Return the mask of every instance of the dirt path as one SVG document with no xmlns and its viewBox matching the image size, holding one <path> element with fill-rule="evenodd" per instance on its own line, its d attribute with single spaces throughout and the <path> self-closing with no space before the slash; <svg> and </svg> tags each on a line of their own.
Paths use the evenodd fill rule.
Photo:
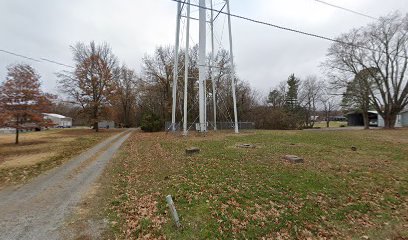
<svg viewBox="0 0 408 240">
<path fill-rule="evenodd" d="M 59 229 L 81 199 L 86 194 L 88 190 L 101 174 L 107 162 L 110 160 L 121 145 L 129 136 L 131 132 L 128 131 L 109 138 L 63 165 L 44 174 L 34 179 L 26 185 L 5 189 L 0 192 L 0 239 L 61 239 Z"/>
</svg>

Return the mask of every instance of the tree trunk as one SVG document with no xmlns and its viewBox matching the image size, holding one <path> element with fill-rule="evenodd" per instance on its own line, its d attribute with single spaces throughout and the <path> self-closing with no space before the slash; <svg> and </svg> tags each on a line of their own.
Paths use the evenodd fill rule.
<svg viewBox="0 0 408 240">
<path fill-rule="evenodd" d="M 96 132 L 99 132 L 99 126 L 97 121 L 95 122 L 94 123 L 94 128 Z"/>
<path fill-rule="evenodd" d="M 310 111 L 312 110 L 308 109 L 307 113 L 305 115 L 305 124 L 307 128 L 312 127 L 311 120 L 311 116 Z"/>
<path fill-rule="evenodd" d="M 391 113 L 384 116 L 384 128 L 387 129 L 393 129 L 395 127 L 396 117 L 397 119 L 397 114 L 393 113 Z"/>
<path fill-rule="evenodd" d="M 363 114 L 364 129 L 369 129 L 369 118 L 368 113 L 367 111 L 363 111 L 362 116 Z"/>
<path fill-rule="evenodd" d="M 326 111 L 326 127 L 329 128 L 330 126 L 330 118 L 329 115 L 330 117 L 330 112 L 328 111 Z"/>
<path fill-rule="evenodd" d="M 95 122 L 94 123 L 94 130 L 97 132 L 99 132 L 99 126 L 98 122 L 99 122 L 98 112 L 99 110 L 98 105 L 95 105 L 93 111 L 93 118 Z"/>
<path fill-rule="evenodd" d="M 17 126 L 16 128 L 16 133 L 15 144 L 19 144 L 19 130 Z"/>
</svg>

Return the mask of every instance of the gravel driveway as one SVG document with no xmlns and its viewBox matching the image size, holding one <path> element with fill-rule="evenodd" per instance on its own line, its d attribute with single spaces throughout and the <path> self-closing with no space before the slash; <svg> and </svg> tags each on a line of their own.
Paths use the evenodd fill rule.
<svg viewBox="0 0 408 240">
<path fill-rule="evenodd" d="M 59 229 L 81 199 L 86 194 L 88 190 L 101 174 L 107 163 L 131 133 L 128 131 L 109 138 L 61 166 L 41 175 L 30 182 L 21 186 L 3 189 L 0 193 L 0 239 L 61 239 Z"/>
</svg>

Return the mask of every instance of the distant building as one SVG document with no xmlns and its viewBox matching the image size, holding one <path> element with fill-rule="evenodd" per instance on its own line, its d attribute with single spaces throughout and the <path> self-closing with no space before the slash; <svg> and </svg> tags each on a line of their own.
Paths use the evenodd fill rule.
<svg viewBox="0 0 408 240">
<path fill-rule="evenodd" d="M 115 123 L 114 121 L 104 120 L 103 121 L 99 121 L 98 123 L 98 127 L 101 128 L 115 128 Z"/>
<path fill-rule="evenodd" d="M 13 128 L 0 128 L 0 134 L 8 134 L 15 133 L 16 130 Z"/>
<path fill-rule="evenodd" d="M 404 127 L 408 127 L 408 108 L 402 111 L 401 112 L 401 126 Z"/>
<path fill-rule="evenodd" d="M 364 126 L 363 114 L 360 112 L 351 112 L 347 114 L 348 127 L 349 126 Z M 368 111 L 369 125 L 375 127 L 384 127 L 385 125 L 384 120 L 380 114 L 379 115 L 377 111 Z M 403 119 L 402 117 L 404 112 L 401 112 L 401 113 L 397 115 L 396 121 L 394 127 L 401 127 L 405 126 L 402 123 Z M 408 112 L 406 118 L 407 123 L 406 126 L 408 126 Z"/>
<path fill-rule="evenodd" d="M 51 113 L 43 113 L 45 119 L 51 120 L 52 123 L 58 128 L 71 128 L 72 126 L 72 118 L 57 114 Z"/>
<path fill-rule="evenodd" d="M 342 115 L 337 115 L 339 116 L 330 116 L 329 119 L 331 121 L 347 121 L 347 118 L 346 117 Z"/>
</svg>

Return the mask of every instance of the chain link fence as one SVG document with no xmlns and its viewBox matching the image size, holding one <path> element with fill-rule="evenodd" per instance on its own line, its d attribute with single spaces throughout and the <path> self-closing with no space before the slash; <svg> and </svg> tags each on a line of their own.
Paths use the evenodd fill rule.
<svg viewBox="0 0 408 240">
<path fill-rule="evenodd" d="M 216 129 L 219 130 L 234 130 L 235 124 L 234 122 L 217 122 L 216 125 Z M 253 122 L 238 122 L 238 126 L 239 130 L 254 130 L 255 128 L 255 123 Z M 199 130 L 199 125 L 198 121 L 193 123 L 189 123 L 188 122 L 187 127 L 189 131 L 197 131 L 198 128 Z M 176 122 L 174 128 L 175 126 L 175 131 L 183 131 L 183 123 L 181 122 Z M 166 122 L 165 123 L 165 130 L 168 131 L 172 131 L 172 124 L 170 121 Z M 207 122 L 207 130 L 210 131 L 214 130 L 214 122 Z"/>
</svg>

